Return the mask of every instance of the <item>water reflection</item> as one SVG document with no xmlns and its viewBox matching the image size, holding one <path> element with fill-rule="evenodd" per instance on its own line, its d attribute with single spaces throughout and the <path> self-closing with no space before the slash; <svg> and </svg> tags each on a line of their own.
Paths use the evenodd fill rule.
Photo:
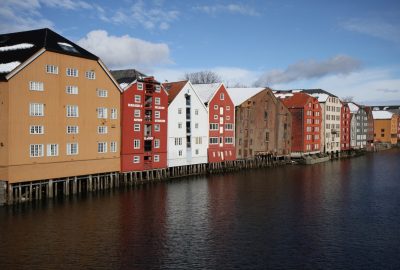
<svg viewBox="0 0 400 270">
<path fill-rule="evenodd" d="M 307 166 L 290 166 L 195 178 L 148 186 L 132 190 L 90 195 L 86 197 L 42 203 L 23 205 L 0 209 L 0 269 L 87 269 L 233 269 L 237 268 L 266 269 L 396 269 L 400 268 L 400 229 L 400 173 L 398 169 L 400 162 L 399 149 L 355 158 Z"/>
</svg>

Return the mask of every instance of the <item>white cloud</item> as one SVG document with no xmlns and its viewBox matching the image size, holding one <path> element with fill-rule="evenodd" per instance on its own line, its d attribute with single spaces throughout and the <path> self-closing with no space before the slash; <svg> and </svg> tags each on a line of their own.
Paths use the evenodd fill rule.
<svg viewBox="0 0 400 270">
<path fill-rule="evenodd" d="M 125 9 L 116 11 L 111 15 L 107 15 L 105 10 L 99 10 L 99 16 L 103 21 L 110 22 L 117 24 L 125 24 L 129 26 L 135 26 L 139 25 L 147 29 L 155 29 L 166 30 L 170 28 L 170 24 L 178 19 L 179 11 L 173 9 L 169 10 L 164 8 L 162 1 L 153 1 L 153 4 L 139 0 L 129 7 Z"/>
<path fill-rule="evenodd" d="M 275 70 L 269 71 L 263 74 L 255 83 L 255 85 L 260 86 L 267 86 L 275 84 L 292 82 L 307 79 L 319 78 L 325 76 L 333 74 L 348 74 L 360 68 L 360 62 L 357 60 L 351 57 L 343 55 L 339 55 L 323 61 L 308 60 L 306 61 L 303 60 L 290 65 L 284 70 Z"/>
<path fill-rule="evenodd" d="M 87 9 L 92 8 L 92 5 L 84 1 L 61 0 L 40 0 L 41 3 L 47 6 L 54 8 L 58 8 L 74 10 L 79 9 Z"/>
<path fill-rule="evenodd" d="M 216 13 L 223 12 L 234 14 L 237 14 L 251 16 L 259 16 L 260 14 L 253 8 L 245 5 L 237 4 L 233 4 L 223 5 L 217 4 L 215 5 L 208 5 L 198 6 L 194 7 L 194 9 L 211 15 L 215 15 Z"/>
<path fill-rule="evenodd" d="M 367 19 L 362 19 L 356 18 L 358 19 L 352 19 L 341 23 L 342 27 L 347 30 L 364 34 L 374 37 L 394 42 L 400 43 L 400 25 L 394 25 L 390 23 L 381 20 Z"/>
<path fill-rule="evenodd" d="M 105 30 L 96 30 L 88 33 L 84 38 L 80 39 L 77 43 L 81 46 L 99 56 L 109 67 L 114 69 L 119 68 L 125 68 L 129 67 L 134 68 L 146 68 L 156 66 L 162 64 L 167 64 L 172 62 L 169 55 L 169 48 L 167 44 L 163 43 L 153 43 L 128 36 L 130 35 L 118 36 L 109 35 Z"/>
<path fill-rule="evenodd" d="M 352 96 L 356 102 L 363 104 L 389 104 L 395 102 L 400 102 L 400 98 L 399 94 L 400 90 L 400 77 L 395 74 L 398 74 L 398 69 L 394 68 L 372 68 L 358 71 L 345 75 L 336 74 L 327 76 L 316 80 L 306 80 L 273 85 L 272 88 L 277 89 L 292 89 L 315 88 L 321 88 L 330 92 L 342 98 L 348 96 Z"/>
<path fill-rule="evenodd" d="M 190 73 L 205 70 L 213 71 L 220 76 L 223 82 L 229 86 L 233 86 L 238 84 L 247 86 L 251 86 L 255 79 L 259 76 L 259 72 L 241 68 L 235 67 L 215 67 L 211 68 L 182 68 L 178 69 L 164 68 L 159 68 L 148 71 L 149 74 L 153 74 L 159 81 L 166 81 L 164 80 L 172 81 L 176 81 L 183 80 L 185 73 Z"/>
</svg>

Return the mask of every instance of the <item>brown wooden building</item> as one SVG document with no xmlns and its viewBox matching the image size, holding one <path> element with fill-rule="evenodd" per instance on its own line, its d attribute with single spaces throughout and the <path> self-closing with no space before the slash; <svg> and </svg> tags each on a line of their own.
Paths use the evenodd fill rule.
<svg viewBox="0 0 400 270">
<path fill-rule="evenodd" d="M 235 106 L 235 126 L 236 148 L 236 154 L 238 159 L 248 158 L 252 158 L 258 155 L 265 155 L 270 154 L 274 156 L 289 156 L 291 147 L 291 114 L 285 105 L 275 97 L 271 90 L 267 88 L 229 88 L 227 90 L 233 101 Z"/>
<path fill-rule="evenodd" d="M 0 35 L 0 63 L 0 180 L 10 183 L 32 181 L 119 171 L 120 165 L 120 120 L 119 116 L 120 106 L 120 91 L 117 84 L 99 58 L 49 29 L 41 29 L 30 31 Z"/>
</svg>

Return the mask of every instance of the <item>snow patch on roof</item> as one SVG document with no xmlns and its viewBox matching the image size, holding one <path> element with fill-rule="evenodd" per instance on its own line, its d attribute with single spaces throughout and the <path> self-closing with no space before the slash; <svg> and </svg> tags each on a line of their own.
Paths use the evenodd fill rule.
<svg viewBox="0 0 400 270">
<path fill-rule="evenodd" d="M 72 47 L 73 49 L 73 45 L 69 44 L 70 43 L 61 42 L 57 42 L 58 44 L 63 46 Z"/>
<path fill-rule="evenodd" d="M 316 97 L 318 100 L 318 102 L 326 102 L 329 97 L 329 95 L 328 94 L 320 93 L 314 93 L 312 94 L 311 95 L 311 96 Z"/>
<path fill-rule="evenodd" d="M 283 98 L 290 97 L 294 95 L 293 93 L 278 93 L 274 92 L 275 97 L 283 99 Z"/>
<path fill-rule="evenodd" d="M 28 43 L 22 43 L 20 44 L 19 44 L 7 46 L 0 47 L 0 52 L 11 51 L 16 50 L 27 49 L 32 47 L 35 45 Z"/>
<path fill-rule="evenodd" d="M 252 97 L 264 90 L 266 88 L 227 88 L 227 91 L 233 102 L 236 107 Z"/>
<path fill-rule="evenodd" d="M 121 83 L 120 86 L 121 90 L 122 89 L 126 88 L 129 84 L 127 83 Z"/>
<path fill-rule="evenodd" d="M 8 73 L 15 69 L 15 68 L 21 64 L 21 62 L 17 61 L 12 62 L 8 63 L 0 64 L 0 73 Z"/>
<path fill-rule="evenodd" d="M 351 113 L 354 113 L 358 111 L 359 110 L 359 106 L 356 105 L 356 104 L 349 102 L 348 105 Z"/>
<path fill-rule="evenodd" d="M 393 115 L 393 113 L 392 112 L 380 110 L 381 111 L 372 111 L 373 117 L 373 119 L 391 119 Z"/>
<path fill-rule="evenodd" d="M 213 83 L 209 84 L 193 84 L 193 87 L 201 99 L 204 103 L 208 103 L 213 95 L 219 88 L 221 85 L 221 83 Z"/>
</svg>

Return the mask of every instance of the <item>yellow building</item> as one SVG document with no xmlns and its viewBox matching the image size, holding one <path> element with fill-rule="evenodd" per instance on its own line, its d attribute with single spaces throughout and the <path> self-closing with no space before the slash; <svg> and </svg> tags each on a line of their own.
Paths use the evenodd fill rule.
<svg viewBox="0 0 400 270">
<path fill-rule="evenodd" d="M 0 35 L 0 180 L 9 184 L 24 182 L 119 171 L 120 165 L 120 121 L 119 117 L 120 107 L 120 88 L 99 58 L 49 29 L 40 29 L 31 31 Z"/>
<path fill-rule="evenodd" d="M 391 112 L 382 110 L 374 110 L 372 112 L 374 120 L 374 142 L 383 143 L 389 143 L 393 145 L 397 144 L 397 133 L 398 119 L 397 115 Z"/>
</svg>

